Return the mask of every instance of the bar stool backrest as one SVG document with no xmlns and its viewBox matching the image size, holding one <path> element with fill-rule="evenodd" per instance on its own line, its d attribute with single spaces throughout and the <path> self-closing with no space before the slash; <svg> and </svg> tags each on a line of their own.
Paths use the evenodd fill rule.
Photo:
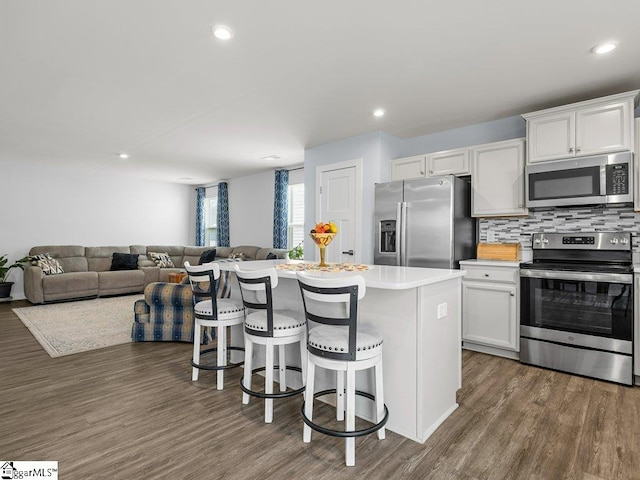
<svg viewBox="0 0 640 480">
<path fill-rule="evenodd" d="M 237 265 L 233 265 L 239 285 L 243 303 L 246 309 L 262 310 L 266 310 L 267 318 L 267 331 L 248 329 L 245 326 L 245 331 L 258 336 L 273 337 L 273 310 L 272 289 L 276 287 L 278 283 L 278 277 L 275 269 L 271 268 L 256 270 L 243 270 Z"/>
<path fill-rule="evenodd" d="M 218 263 L 209 263 L 195 266 L 191 266 L 189 262 L 185 260 L 184 267 L 188 275 L 193 294 L 193 300 L 194 308 L 197 303 L 210 300 L 212 304 L 211 315 L 198 314 L 199 317 L 210 320 L 217 320 L 217 293 L 220 276 L 220 269 Z"/>
<path fill-rule="evenodd" d="M 315 355 L 339 360 L 354 361 L 356 357 L 357 321 L 358 317 L 358 301 L 364 297 L 366 292 L 366 285 L 363 277 L 359 275 L 340 278 L 327 278 L 315 277 L 302 272 L 296 272 L 303 302 L 307 324 L 307 340 L 309 340 L 309 333 L 312 328 L 311 321 L 319 324 L 346 327 L 348 336 L 348 352 L 331 352 L 317 348 L 307 342 L 308 351 Z"/>
</svg>

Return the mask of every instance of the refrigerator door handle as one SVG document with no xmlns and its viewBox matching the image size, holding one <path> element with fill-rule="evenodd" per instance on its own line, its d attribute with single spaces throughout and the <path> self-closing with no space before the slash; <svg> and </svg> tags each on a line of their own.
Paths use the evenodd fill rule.
<svg viewBox="0 0 640 480">
<path fill-rule="evenodd" d="M 401 202 L 401 227 L 400 225 L 401 233 L 400 243 L 401 259 L 400 266 L 407 266 L 407 202 Z"/>
<path fill-rule="evenodd" d="M 403 237 L 402 236 L 402 202 L 397 202 L 396 219 L 396 256 L 395 265 L 399 266 L 402 265 L 402 246 L 401 242 Z"/>
</svg>

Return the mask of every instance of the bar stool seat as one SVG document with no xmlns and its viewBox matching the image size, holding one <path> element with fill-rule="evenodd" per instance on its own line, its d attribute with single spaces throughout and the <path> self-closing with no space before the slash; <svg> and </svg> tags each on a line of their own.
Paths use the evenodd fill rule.
<svg viewBox="0 0 640 480">
<path fill-rule="evenodd" d="M 278 277 L 274 268 L 258 270 L 243 270 L 236 264 L 234 268 L 238 280 L 245 310 L 244 328 L 245 342 L 245 372 L 240 384 L 243 394 L 242 404 L 248 404 L 251 396 L 265 399 L 265 423 L 271 423 L 273 419 L 273 400 L 304 393 L 306 357 L 306 321 L 295 312 L 286 310 L 274 310 L 273 305 L 272 290 L 278 286 Z M 286 346 L 299 343 L 302 368 L 286 364 Z M 252 369 L 254 345 L 265 345 L 265 367 Z M 301 372 L 303 387 L 296 389 L 287 389 L 286 370 Z M 252 376 L 261 371 L 265 371 L 265 383 L 264 392 L 252 390 L 251 385 Z M 279 393 L 273 393 L 274 368 L 279 371 Z M 278 346 L 278 364 L 274 366 L 274 349 Z"/>
<path fill-rule="evenodd" d="M 227 345 L 227 327 L 243 324 L 245 311 L 244 306 L 228 300 L 219 300 L 217 296 L 220 274 L 220 269 L 218 263 L 211 263 L 193 266 L 188 261 L 184 261 L 184 267 L 188 275 L 193 294 L 194 310 L 194 341 L 192 362 L 192 381 L 198 380 L 200 370 L 217 370 L 217 389 L 221 391 L 224 387 L 224 370 L 241 366 L 244 362 L 232 362 L 227 358 L 229 350 L 244 351 L 244 347 L 231 346 Z M 201 330 L 204 326 L 216 329 L 217 347 L 201 350 L 200 344 Z M 216 353 L 216 365 L 201 363 L 201 356 L 212 352 Z"/>
<path fill-rule="evenodd" d="M 366 288 L 363 276 L 337 277 L 318 277 L 301 272 L 297 272 L 307 323 L 307 346 L 308 352 L 305 397 L 301 410 L 303 421 L 303 442 L 310 443 L 312 430 L 335 437 L 345 438 L 345 462 L 347 466 L 355 466 L 355 438 L 376 432 L 379 439 L 385 439 L 384 426 L 388 419 L 388 409 L 384 403 L 382 361 L 382 351 L 383 337 L 372 325 L 358 322 L 358 301 L 364 297 Z M 345 420 L 345 402 L 346 406 L 346 420 L 344 430 L 332 429 L 313 422 L 313 403 L 315 398 L 332 393 L 336 394 L 336 420 Z M 373 401 L 375 424 L 367 428 L 355 430 L 355 396 L 363 397 Z M 336 388 L 315 392 L 315 367 L 336 371 Z M 375 395 L 355 389 L 355 372 L 374 368 L 375 386 Z"/>
</svg>

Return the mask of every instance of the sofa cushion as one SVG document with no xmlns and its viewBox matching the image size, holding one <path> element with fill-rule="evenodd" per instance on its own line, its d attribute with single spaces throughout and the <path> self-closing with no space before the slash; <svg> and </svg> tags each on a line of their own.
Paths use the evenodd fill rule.
<svg viewBox="0 0 640 480">
<path fill-rule="evenodd" d="M 109 271 L 111 268 L 113 253 L 124 253 L 129 254 L 130 252 L 128 246 L 99 246 L 95 247 L 86 247 L 86 255 L 88 266 L 88 270 L 98 272 L 105 271 Z"/>
<path fill-rule="evenodd" d="M 49 253 L 45 253 L 37 255 L 31 256 L 29 258 L 30 262 L 31 260 L 32 265 L 40 267 L 45 275 L 52 275 L 63 274 L 64 270 L 60 264 L 57 260 L 51 257 Z"/>
<path fill-rule="evenodd" d="M 233 254 L 243 254 L 245 260 L 256 260 L 256 255 L 260 247 L 254 246 L 239 246 L 233 248 Z M 231 255 L 228 256 L 231 258 Z"/>
<path fill-rule="evenodd" d="M 146 249 L 147 255 L 152 252 L 168 253 L 171 259 L 174 266 L 182 266 L 184 261 L 183 259 L 185 247 L 183 246 L 168 245 L 164 246 L 158 246 L 155 245 L 151 246 L 147 246 Z M 200 252 L 196 255 L 199 259 Z"/>
<path fill-rule="evenodd" d="M 142 292 L 144 288 L 145 274 L 142 270 L 135 269 L 137 270 L 128 270 L 114 271 L 98 272 L 98 283 L 100 294 L 111 293 L 118 292 L 116 293 L 134 292 L 138 291 Z"/>
<path fill-rule="evenodd" d="M 287 249 L 264 248 L 260 248 L 256 254 L 255 260 L 259 260 L 274 259 L 274 258 L 269 257 L 270 254 L 277 259 L 286 258 L 287 254 Z"/>
<path fill-rule="evenodd" d="M 42 280 L 42 284 L 45 298 L 45 301 L 66 298 L 71 298 L 83 296 L 90 296 L 98 294 L 98 274 L 95 272 L 71 272 L 60 275 L 45 276 Z"/>
<path fill-rule="evenodd" d="M 185 246 L 182 261 L 182 263 L 178 264 L 174 262 L 175 267 L 183 267 L 184 262 L 188 261 L 192 265 L 198 265 L 200 260 L 201 255 L 206 251 L 212 248 L 208 246 Z"/>
<path fill-rule="evenodd" d="M 201 264 L 209 263 L 214 261 L 216 256 L 216 250 L 214 247 L 213 249 L 209 249 L 204 251 L 201 255 L 199 259 L 198 265 L 203 265 Z"/>
<path fill-rule="evenodd" d="M 112 256 L 112 261 L 110 271 L 130 270 L 134 270 L 138 268 L 138 254 L 131 254 L 114 252 Z"/>
<path fill-rule="evenodd" d="M 167 252 L 148 252 L 149 257 L 155 262 L 156 266 L 163 268 L 174 268 L 175 266 L 171 258 Z"/>
<path fill-rule="evenodd" d="M 49 253 L 51 257 L 57 259 L 65 272 L 83 272 L 88 270 L 87 260 L 85 256 L 85 247 L 72 245 L 59 245 L 57 246 L 39 246 L 31 248 L 29 255 L 32 256 L 45 253 Z"/>
</svg>

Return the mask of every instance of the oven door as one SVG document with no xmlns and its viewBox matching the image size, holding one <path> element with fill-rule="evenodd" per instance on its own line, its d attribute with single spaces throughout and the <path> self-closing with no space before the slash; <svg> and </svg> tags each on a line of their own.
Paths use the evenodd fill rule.
<svg viewBox="0 0 640 480">
<path fill-rule="evenodd" d="M 593 345 L 591 347 L 609 349 L 602 346 L 608 343 L 606 339 L 631 342 L 633 338 L 633 274 L 572 272 L 522 269 L 521 274 L 521 326 L 545 330 L 561 332 L 566 332 L 593 337 L 601 337 L 603 345 Z"/>
</svg>

